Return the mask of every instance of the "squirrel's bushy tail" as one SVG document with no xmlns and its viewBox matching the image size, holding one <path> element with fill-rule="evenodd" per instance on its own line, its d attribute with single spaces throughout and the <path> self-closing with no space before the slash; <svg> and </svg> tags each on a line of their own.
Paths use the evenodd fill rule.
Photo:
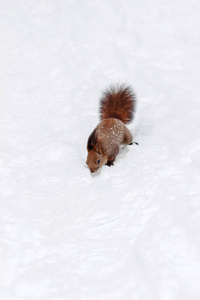
<svg viewBox="0 0 200 300">
<path fill-rule="evenodd" d="M 104 92 L 102 97 L 100 101 L 100 116 L 101 120 L 108 118 L 116 118 L 120 120 L 124 123 L 126 124 L 132 121 L 134 114 L 136 106 L 136 99 L 135 95 L 133 91 L 129 86 L 121 85 L 119 86 L 113 87 L 113 86 L 108 89 Z"/>
</svg>

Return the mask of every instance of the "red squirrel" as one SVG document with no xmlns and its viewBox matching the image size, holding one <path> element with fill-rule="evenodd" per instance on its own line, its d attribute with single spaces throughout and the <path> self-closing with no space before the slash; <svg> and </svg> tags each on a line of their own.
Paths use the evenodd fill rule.
<svg viewBox="0 0 200 300">
<path fill-rule="evenodd" d="M 104 92 L 102 97 L 100 100 L 100 122 L 88 138 L 87 147 L 88 154 L 86 163 L 89 168 L 91 173 L 95 173 L 101 167 L 105 164 L 109 166 L 113 165 L 115 159 L 119 151 L 121 144 L 132 144 L 132 135 L 125 125 L 129 123 L 133 120 L 134 115 L 136 106 L 136 99 L 135 95 L 133 91 L 129 86 L 122 85 L 115 87 L 111 87 Z"/>
</svg>

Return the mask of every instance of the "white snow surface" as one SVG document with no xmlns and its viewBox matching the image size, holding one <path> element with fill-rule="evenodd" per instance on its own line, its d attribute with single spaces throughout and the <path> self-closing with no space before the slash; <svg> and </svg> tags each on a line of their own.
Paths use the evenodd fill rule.
<svg viewBox="0 0 200 300">
<path fill-rule="evenodd" d="M 200 62 L 200 2 L 196 0 L 124 0 L 79 1 L 39 0 L 0 0 L 0 217 L 0 299 L 7 300 L 200 300 L 200 99 L 199 94 Z M 85 163 L 87 154 L 86 147 L 88 137 L 99 121 L 99 100 L 104 89 L 115 83 L 127 83 L 134 87 L 138 103 L 134 122 L 128 126 L 139 145 L 128 146 L 121 150 L 113 167 L 104 166 L 97 174 L 91 175 Z"/>
</svg>

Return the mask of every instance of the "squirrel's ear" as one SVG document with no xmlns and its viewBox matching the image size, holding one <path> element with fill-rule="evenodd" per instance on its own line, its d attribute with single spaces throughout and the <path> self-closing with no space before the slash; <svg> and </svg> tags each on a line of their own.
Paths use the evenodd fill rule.
<svg viewBox="0 0 200 300">
<path fill-rule="evenodd" d="M 88 152 L 89 151 L 95 148 L 96 143 L 97 145 L 97 141 L 96 128 L 91 134 L 88 139 L 87 148 Z"/>
<path fill-rule="evenodd" d="M 103 152 L 101 148 L 97 143 L 94 147 L 96 152 L 99 154 L 102 154 Z"/>
</svg>

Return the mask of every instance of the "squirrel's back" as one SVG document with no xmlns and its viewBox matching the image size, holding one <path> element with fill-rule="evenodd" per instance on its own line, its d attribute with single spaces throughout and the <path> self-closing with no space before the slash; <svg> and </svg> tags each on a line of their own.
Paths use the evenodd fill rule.
<svg viewBox="0 0 200 300">
<path fill-rule="evenodd" d="M 135 95 L 133 91 L 129 86 L 121 85 L 116 87 L 111 87 L 104 92 L 102 97 L 100 101 L 100 116 L 101 120 L 103 120 L 109 118 L 115 118 L 120 120 L 125 124 L 127 124 L 132 121 L 136 107 L 136 100 Z"/>
</svg>

